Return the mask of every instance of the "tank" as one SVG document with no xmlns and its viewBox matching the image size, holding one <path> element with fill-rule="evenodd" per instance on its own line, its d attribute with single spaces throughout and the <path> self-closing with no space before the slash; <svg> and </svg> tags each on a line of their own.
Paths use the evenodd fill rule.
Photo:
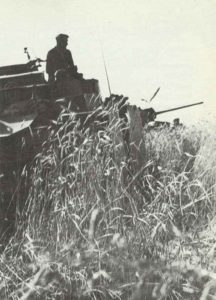
<svg viewBox="0 0 216 300">
<path fill-rule="evenodd" d="M 72 110 L 77 111 L 91 111 L 102 104 L 98 81 L 94 79 L 87 80 L 83 78 L 82 74 L 77 73 L 74 77 L 69 79 L 60 73 L 56 77 L 55 83 L 48 84 L 44 77 L 44 73 L 40 71 L 41 59 L 31 60 L 25 64 L 20 64 L 0 67 L 0 174 L 2 179 L 5 172 L 17 170 L 19 164 L 19 170 L 27 163 L 33 159 L 35 155 L 39 150 L 45 135 L 46 129 L 42 130 L 43 126 L 48 126 L 51 120 L 57 118 L 59 111 L 58 99 L 66 98 L 70 100 L 72 104 Z M 195 105 L 201 104 L 202 102 L 196 103 L 159 112 L 155 112 L 153 108 L 147 109 L 142 109 L 138 108 L 143 126 L 148 123 L 155 120 L 157 115 L 171 111 L 184 108 Z M 123 96 L 113 95 L 105 99 L 104 106 L 114 97 L 114 101 L 121 101 Z M 122 103 L 119 112 L 120 117 L 126 113 L 125 107 Z M 45 115 L 40 110 L 41 104 L 47 107 Z M 124 105 L 128 98 L 124 98 Z"/>
<path fill-rule="evenodd" d="M 43 143 L 46 139 L 48 133 L 47 128 L 53 119 L 57 118 L 60 111 L 60 107 L 57 100 L 59 99 L 66 98 L 74 104 L 74 111 L 84 110 L 88 111 L 101 104 L 99 85 L 98 81 L 94 79 L 85 79 L 79 74 L 70 79 L 62 78 L 59 74 L 54 83 L 50 84 L 45 80 L 44 72 L 40 71 L 42 59 L 36 59 L 30 61 L 25 64 L 19 64 L 0 67 L 0 212 L 0 241 L 4 240 L 3 236 L 11 236 L 6 232 L 10 231 L 14 224 L 15 214 L 15 206 L 13 199 L 17 198 L 17 193 L 22 193 L 21 197 L 25 197 L 22 190 L 18 191 L 17 186 L 19 185 L 20 175 L 24 167 L 28 167 L 28 165 L 34 158 L 41 148 Z"/>
<path fill-rule="evenodd" d="M 77 112 L 82 112 L 84 116 L 90 113 L 100 106 L 102 110 L 109 108 L 110 102 L 118 103 L 119 115 L 120 118 L 127 121 L 127 103 L 128 98 L 116 95 L 112 95 L 103 102 L 100 96 L 100 92 L 98 80 L 94 79 L 84 79 L 82 75 L 77 72 L 73 76 L 69 78 L 63 73 L 59 72 L 56 76 L 55 82 L 50 84 L 45 79 L 44 74 L 40 69 L 43 60 L 39 59 L 35 59 L 23 64 L 12 65 L 0 67 L 0 212 L 0 243 L 4 233 L 14 225 L 15 213 L 15 203 L 12 199 L 16 199 L 16 195 L 21 198 L 25 199 L 25 194 L 20 183 L 20 175 L 23 169 L 28 167 L 29 164 L 40 150 L 49 133 L 47 129 L 52 120 L 57 118 L 61 109 L 59 103 L 60 98 L 71 102 L 71 109 Z M 198 103 L 190 105 L 156 113 L 153 108 L 145 109 L 137 108 L 139 112 L 142 126 L 144 126 L 151 121 L 154 121 L 157 115 L 163 113 L 174 110 L 184 108 L 202 103 Z M 129 139 L 126 133 L 124 138 Z M 17 186 L 21 187 L 17 190 Z"/>
</svg>

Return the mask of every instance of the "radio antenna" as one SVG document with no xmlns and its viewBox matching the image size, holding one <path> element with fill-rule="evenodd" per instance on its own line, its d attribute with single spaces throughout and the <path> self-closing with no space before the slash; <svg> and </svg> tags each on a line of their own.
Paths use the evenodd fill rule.
<svg viewBox="0 0 216 300">
<path fill-rule="evenodd" d="M 101 43 L 101 48 L 103 61 L 106 75 L 107 82 L 110 95 L 111 96 L 112 92 L 111 94 L 111 90 L 110 83 L 108 73 L 106 64 L 103 48 Z"/>
<path fill-rule="evenodd" d="M 100 44 L 102 57 L 105 71 L 107 81 L 108 89 L 111 97 L 112 92 L 111 94 L 111 88 L 108 74 L 106 62 L 104 53 L 103 46 L 98 30 L 97 31 L 97 36 Z M 96 28 L 98 29 L 98 25 Z"/>
</svg>

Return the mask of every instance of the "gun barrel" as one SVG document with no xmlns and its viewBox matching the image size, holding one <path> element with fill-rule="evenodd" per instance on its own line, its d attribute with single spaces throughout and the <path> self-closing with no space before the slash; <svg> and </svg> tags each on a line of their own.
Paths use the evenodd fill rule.
<svg viewBox="0 0 216 300">
<path fill-rule="evenodd" d="M 156 111 L 156 115 L 157 115 L 173 111 L 182 109 L 187 108 L 189 107 L 203 104 L 205 102 L 198 102 L 196 103 L 195 103 L 187 105 L 174 108 L 170 109 L 157 112 Z"/>
</svg>

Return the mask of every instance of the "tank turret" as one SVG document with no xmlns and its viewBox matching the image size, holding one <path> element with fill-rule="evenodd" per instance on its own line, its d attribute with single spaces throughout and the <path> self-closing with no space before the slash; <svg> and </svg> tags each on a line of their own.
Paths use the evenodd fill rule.
<svg viewBox="0 0 216 300">
<path fill-rule="evenodd" d="M 156 112 L 153 108 L 145 109 L 140 109 L 140 114 L 143 126 L 148 123 L 151 122 L 155 121 L 156 117 L 161 114 L 167 113 L 169 112 L 178 110 L 183 109 L 194 106 L 203 104 L 203 102 L 198 102 L 196 103 L 195 103 L 187 105 L 177 107 L 161 111 Z M 173 123 L 177 123 L 177 119 L 176 118 L 176 122 Z M 167 123 L 166 121 L 165 123 Z"/>
</svg>

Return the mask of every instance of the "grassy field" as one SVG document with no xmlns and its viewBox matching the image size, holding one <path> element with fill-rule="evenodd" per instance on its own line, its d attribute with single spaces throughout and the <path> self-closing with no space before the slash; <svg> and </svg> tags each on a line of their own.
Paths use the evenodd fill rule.
<svg viewBox="0 0 216 300">
<path fill-rule="evenodd" d="M 16 233 L 0 256 L 0 299 L 41 299 L 129 299 L 133 300 L 168 299 L 198 299 L 202 300 L 216 299 L 215 240 L 216 225 L 215 212 L 216 188 L 215 182 L 216 174 L 216 150 L 215 129 L 213 125 L 200 124 L 195 127 L 168 128 L 153 130 L 146 130 L 139 128 L 142 138 L 137 145 L 135 137 L 129 148 L 122 141 L 122 124 L 117 120 L 115 108 L 109 113 L 112 117 L 107 127 L 96 130 L 91 128 L 81 133 L 73 116 L 69 115 L 63 122 L 59 117 L 57 129 L 50 129 L 49 139 L 44 143 L 42 152 L 38 154 L 28 174 L 30 182 L 30 191 L 22 213 L 17 212 L 17 228 Z M 133 136 L 133 124 L 136 120 L 131 120 L 129 131 Z"/>
</svg>

